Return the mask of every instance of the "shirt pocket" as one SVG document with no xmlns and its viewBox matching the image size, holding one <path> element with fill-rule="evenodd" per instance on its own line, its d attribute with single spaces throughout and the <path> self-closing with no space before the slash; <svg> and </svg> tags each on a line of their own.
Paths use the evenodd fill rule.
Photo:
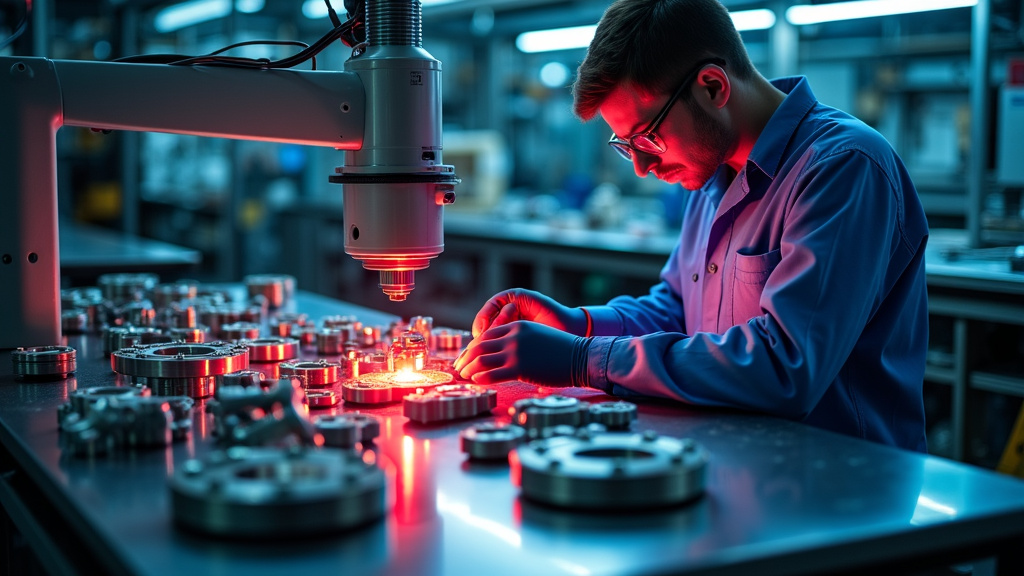
<svg viewBox="0 0 1024 576">
<path fill-rule="evenodd" d="M 763 254 L 744 254 L 737 251 L 734 262 L 733 305 L 733 325 L 745 323 L 752 318 L 764 314 L 760 305 L 760 299 L 766 283 L 769 277 L 781 260 L 781 252 L 779 248 Z"/>
</svg>

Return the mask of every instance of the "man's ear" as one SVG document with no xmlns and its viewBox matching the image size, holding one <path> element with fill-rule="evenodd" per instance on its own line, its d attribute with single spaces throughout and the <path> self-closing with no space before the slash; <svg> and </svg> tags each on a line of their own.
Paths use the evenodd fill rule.
<svg viewBox="0 0 1024 576">
<path fill-rule="evenodd" d="M 731 93 L 731 82 L 727 73 L 719 66 L 712 64 L 708 64 L 699 71 L 694 87 L 698 101 L 715 108 L 723 108 L 729 100 Z"/>
</svg>

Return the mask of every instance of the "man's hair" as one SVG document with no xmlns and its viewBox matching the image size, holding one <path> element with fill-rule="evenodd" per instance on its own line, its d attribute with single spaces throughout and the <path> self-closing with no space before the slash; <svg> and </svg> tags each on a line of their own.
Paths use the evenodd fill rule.
<svg viewBox="0 0 1024 576">
<path fill-rule="evenodd" d="M 604 13 L 584 60 L 579 67 L 573 89 L 575 114 L 586 122 L 594 117 L 609 94 L 620 83 L 628 83 L 639 90 L 651 93 L 668 92 L 674 89 L 688 70 L 701 60 L 710 57 L 719 57 L 726 61 L 726 70 L 738 78 L 749 78 L 756 74 L 739 34 L 726 8 L 717 0 L 616 0 Z"/>
</svg>

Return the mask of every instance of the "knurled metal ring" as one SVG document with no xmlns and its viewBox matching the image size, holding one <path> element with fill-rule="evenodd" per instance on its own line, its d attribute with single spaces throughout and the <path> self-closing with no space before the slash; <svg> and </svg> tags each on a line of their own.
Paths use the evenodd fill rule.
<svg viewBox="0 0 1024 576">
<path fill-rule="evenodd" d="M 64 379 L 77 370 L 76 350 L 68 346 L 38 346 L 26 348 L 16 348 L 11 354 L 14 375 L 19 378 L 30 379 Z"/>
<path fill-rule="evenodd" d="M 679 504 L 697 497 L 704 491 L 708 453 L 693 440 L 662 437 L 652 432 L 640 434 L 604 433 L 598 434 L 580 433 L 575 436 L 561 436 L 532 442 L 516 449 L 515 456 L 510 458 L 514 477 L 519 477 L 523 495 L 532 500 L 570 508 L 618 510 L 648 509 Z"/>
<path fill-rule="evenodd" d="M 293 359 L 299 357 L 299 340 L 294 338 L 276 337 L 268 337 L 242 341 L 238 343 L 248 345 L 250 362 L 275 362 Z"/>
<path fill-rule="evenodd" d="M 506 424 L 487 423 L 482 423 L 467 428 L 460 433 L 460 443 L 462 452 L 466 453 L 471 459 L 480 460 L 506 460 L 509 453 L 524 441 L 526 434 L 525 428 Z"/>
<path fill-rule="evenodd" d="M 173 517 L 178 525 L 207 534 L 235 538 L 277 538 L 284 534 L 291 536 L 312 536 L 351 528 L 381 518 L 387 510 L 385 474 L 375 463 L 369 464 L 358 454 L 332 449 L 314 450 L 242 447 L 233 447 L 223 452 L 216 452 L 207 461 L 189 460 L 177 469 L 170 482 Z"/>
</svg>

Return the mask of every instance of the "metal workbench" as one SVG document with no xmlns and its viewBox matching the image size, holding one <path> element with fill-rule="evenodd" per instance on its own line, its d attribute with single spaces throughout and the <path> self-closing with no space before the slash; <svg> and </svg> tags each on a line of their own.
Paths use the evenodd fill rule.
<svg viewBox="0 0 1024 576">
<path fill-rule="evenodd" d="M 684 506 L 650 512 L 610 514 L 572 512 L 525 501 L 510 481 L 508 465 L 473 464 L 460 452 L 458 431 L 485 418 L 431 426 L 415 425 L 402 416 L 400 404 L 365 410 L 383 419 L 381 434 L 373 449 L 388 476 L 392 508 L 384 519 L 345 533 L 298 539 L 285 534 L 268 542 L 219 540 L 178 529 L 172 523 L 168 476 L 188 459 L 211 452 L 212 418 L 198 401 L 191 438 L 165 449 L 92 459 L 61 457 L 56 412 L 73 389 L 114 383 L 98 337 L 73 337 L 68 343 L 78 350 L 78 373 L 66 381 L 35 383 L 14 381 L 9 351 L 0 354 L 0 497 L 3 509 L 49 570 L 95 574 L 327 574 L 520 575 L 691 574 L 817 574 L 862 573 L 881 566 L 904 569 L 998 555 L 1000 574 L 1024 573 L 1024 482 L 939 458 L 904 451 L 774 418 L 732 412 L 690 409 L 667 403 L 643 403 L 633 429 L 698 440 L 710 453 L 706 495 Z M 366 323 L 387 322 L 382 314 L 300 292 L 293 307 L 315 319 L 328 314 L 354 314 Z M 498 387 L 498 407 L 490 419 L 507 419 L 506 408 L 518 398 L 556 392 L 516 383 Z M 593 402 L 608 398 L 591 390 L 558 390 Z"/>
</svg>

